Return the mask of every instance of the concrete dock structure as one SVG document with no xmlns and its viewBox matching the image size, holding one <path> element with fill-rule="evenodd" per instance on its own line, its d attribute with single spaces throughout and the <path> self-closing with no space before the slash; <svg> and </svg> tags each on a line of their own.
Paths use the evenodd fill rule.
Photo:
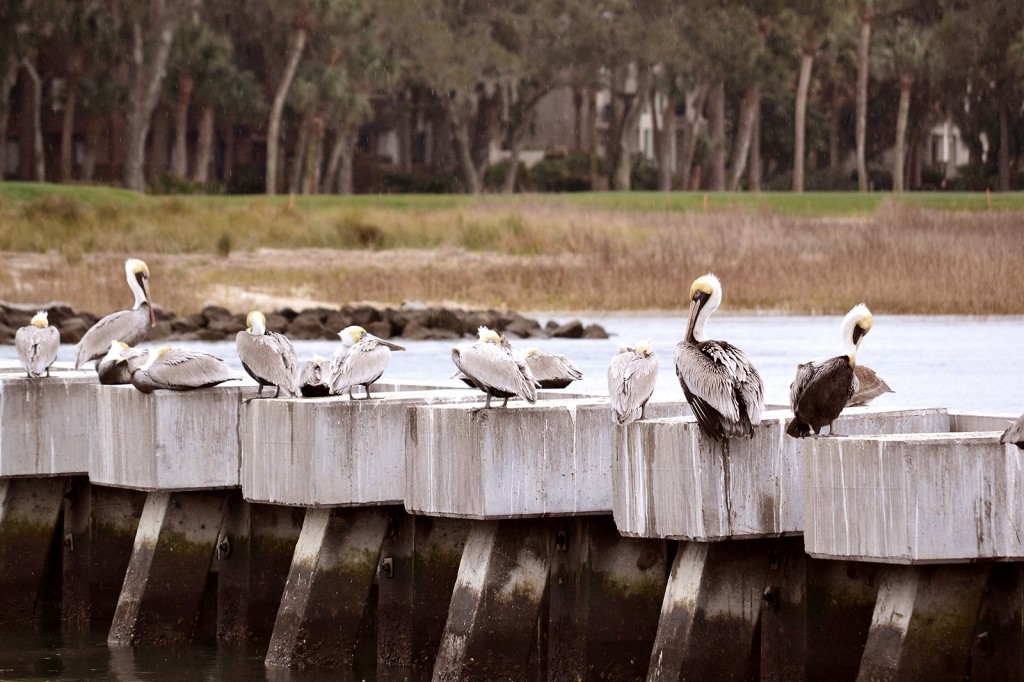
<svg viewBox="0 0 1024 682">
<path fill-rule="evenodd" d="M 769 411 L 753 437 L 720 445 L 701 437 L 683 400 L 649 404 L 646 419 L 624 426 L 612 424 L 607 399 L 549 392 L 533 406 L 511 400 L 507 409 L 483 410 L 476 390 L 395 385 L 365 402 L 346 398 L 242 400 L 256 391 L 250 381 L 189 393 L 141 394 L 129 386 L 98 386 L 90 376 L 25 386 L 15 374 L 0 373 L 0 467 L 0 506 L 0 590 L 7 600 L 5 622 L 31 625 L 56 614 L 66 629 L 104 628 L 115 658 L 129 648 L 210 638 L 260 647 L 270 668 L 340 668 L 380 677 L 452 679 L 676 679 L 702 677 L 753 679 L 1008 679 L 1024 677 L 1024 562 L 1019 538 L 1022 450 L 997 443 L 1010 416 L 872 407 L 849 410 L 835 423 L 839 436 L 795 440 L 782 435 L 788 411 Z M 55 436 L 44 446 L 25 437 L 48 430 Z M 70 399 L 65 409 L 39 407 Z"/>
</svg>

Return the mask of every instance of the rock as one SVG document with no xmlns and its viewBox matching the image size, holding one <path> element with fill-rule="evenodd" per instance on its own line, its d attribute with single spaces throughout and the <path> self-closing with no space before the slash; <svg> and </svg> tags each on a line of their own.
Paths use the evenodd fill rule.
<svg viewBox="0 0 1024 682">
<path fill-rule="evenodd" d="M 206 318 L 200 314 L 191 315 L 177 318 L 171 322 L 172 332 L 176 334 L 183 334 L 192 333 L 204 327 L 206 323 Z"/>
<path fill-rule="evenodd" d="M 337 310 L 333 310 L 327 312 L 322 321 L 322 327 L 325 338 L 332 337 L 336 337 L 336 334 L 351 324 L 350 318 L 341 311 Z"/>
<path fill-rule="evenodd" d="M 364 328 L 367 332 L 380 338 L 389 339 L 392 335 L 392 330 L 389 322 L 382 320 L 380 321 L 368 323 Z"/>
<path fill-rule="evenodd" d="M 582 338 L 589 339 L 607 339 L 609 336 L 605 329 L 601 325 L 595 324 L 590 324 L 585 329 Z"/>
<path fill-rule="evenodd" d="M 297 339 L 317 339 L 322 338 L 324 332 L 324 328 L 321 323 L 321 318 L 319 313 L 315 311 L 303 311 L 289 324 L 287 334 L 290 338 Z"/>
<path fill-rule="evenodd" d="M 78 343 L 94 322 L 91 321 L 83 316 L 75 316 L 67 319 L 58 327 L 61 337 L 61 343 L 70 344 L 74 344 Z"/>
<path fill-rule="evenodd" d="M 266 316 L 266 328 L 271 331 L 284 334 L 288 330 L 290 323 L 287 317 L 284 316 L 277 313 L 272 313 Z"/>
<path fill-rule="evenodd" d="M 364 304 L 356 306 L 346 306 L 342 308 L 342 312 L 347 315 L 350 321 L 349 325 L 356 325 L 368 330 L 370 325 L 382 320 L 383 316 L 380 310 Z"/>
<path fill-rule="evenodd" d="M 289 323 L 297 317 L 299 313 L 293 309 L 289 307 L 285 307 L 275 311 L 275 314 L 279 315 L 287 319 Z"/>
<path fill-rule="evenodd" d="M 240 314 L 231 317 L 213 320 L 206 326 L 208 330 L 220 333 L 224 338 L 232 337 L 240 331 L 246 328 L 245 319 L 244 315 Z"/>
<path fill-rule="evenodd" d="M 527 338 L 546 335 L 536 320 L 531 320 L 521 316 L 518 316 L 509 323 L 503 330 L 506 336 L 510 335 L 514 335 L 520 338 Z"/>
<path fill-rule="evenodd" d="M 221 320 L 232 317 L 232 314 L 228 310 L 222 307 L 213 305 L 208 305 L 203 308 L 201 315 L 206 319 L 208 324 L 216 320 Z"/>
<path fill-rule="evenodd" d="M 447 329 L 438 329 L 427 327 L 416 320 L 412 320 L 406 324 L 399 336 L 404 339 L 411 340 L 434 340 L 455 339 L 462 338 L 457 334 Z"/>
<path fill-rule="evenodd" d="M 159 320 L 155 325 L 147 329 L 146 341 L 156 341 L 164 339 L 172 335 L 173 331 L 173 323 L 169 320 Z"/>
<path fill-rule="evenodd" d="M 576 319 L 559 326 L 555 329 L 551 331 L 551 336 L 558 338 L 583 338 L 584 326 L 580 320 Z"/>
</svg>

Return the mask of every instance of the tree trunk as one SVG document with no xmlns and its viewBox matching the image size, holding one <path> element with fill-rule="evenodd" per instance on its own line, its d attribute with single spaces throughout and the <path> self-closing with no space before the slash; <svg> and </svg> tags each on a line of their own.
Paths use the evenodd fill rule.
<svg viewBox="0 0 1024 682">
<path fill-rule="evenodd" d="M 504 178 L 501 190 L 502 194 L 514 194 L 518 173 L 519 160 L 521 151 L 525 143 L 525 136 L 521 134 L 514 134 L 512 141 L 509 168 Z"/>
<path fill-rule="evenodd" d="M 481 190 L 481 184 L 473 157 L 473 148 L 470 132 L 470 118 L 474 109 L 471 99 L 467 95 L 455 93 L 454 97 L 447 99 L 449 118 L 451 127 L 453 148 L 462 173 L 466 192 L 472 194 L 479 194 Z"/>
<path fill-rule="evenodd" d="M 708 83 L 702 81 L 695 89 L 687 94 L 687 105 L 686 109 L 687 125 L 684 130 L 683 148 L 678 160 L 678 171 L 680 178 L 680 186 L 684 191 L 690 189 L 693 163 L 696 150 L 696 145 L 703 122 L 703 112 L 709 89 Z"/>
<path fill-rule="evenodd" d="M 212 165 L 215 127 L 214 109 L 210 106 L 202 106 L 198 130 L 198 136 L 192 177 L 196 182 L 207 183 L 210 179 L 210 170 Z"/>
<path fill-rule="evenodd" d="M 278 85 L 273 102 L 268 123 L 267 141 L 266 180 L 266 193 L 272 195 L 277 193 L 277 182 L 279 170 L 280 129 L 284 106 L 287 95 L 292 83 L 307 40 L 307 29 L 299 26 L 295 31 L 294 38 L 285 71 Z"/>
<path fill-rule="evenodd" d="M 340 132 L 342 142 L 340 152 L 340 162 L 338 169 L 337 191 L 341 194 L 350 195 L 354 193 L 354 156 L 357 144 L 357 130 L 354 126 L 350 128 L 345 128 Z"/>
<path fill-rule="evenodd" d="M 759 192 L 762 188 L 762 173 L 763 175 L 761 152 L 761 100 L 759 96 L 754 108 L 753 121 L 748 166 L 749 191 Z"/>
<path fill-rule="evenodd" d="M 603 176 L 600 169 L 599 160 L 597 118 L 598 119 L 596 98 L 597 94 L 593 88 L 587 87 L 585 91 L 586 119 L 586 128 L 585 147 L 589 155 L 589 173 L 591 190 L 595 191 L 599 189 L 603 182 Z"/>
<path fill-rule="evenodd" d="M 322 117 L 314 116 L 311 122 L 308 146 L 304 166 L 301 194 L 316 194 L 319 187 L 322 168 L 322 155 L 324 132 L 324 123 Z"/>
<path fill-rule="evenodd" d="M 299 129 L 299 136 L 294 151 L 289 188 L 289 193 L 298 194 L 301 189 L 302 174 L 304 166 L 304 162 L 309 146 L 312 121 L 312 115 L 308 114 L 304 116 Z"/>
<path fill-rule="evenodd" d="M 13 50 L 9 50 L 5 68 L 0 77 L 0 181 L 2 181 L 6 171 L 6 142 L 10 111 L 10 95 L 16 82 L 19 68 L 19 63 L 13 54 Z"/>
<path fill-rule="evenodd" d="M 574 151 L 580 152 L 583 148 L 584 142 L 584 121 L 583 117 L 584 107 L 584 100 L 587 89 L 579 86 L 572 87 L 572 95 L 574 111 L 574 120 L 573 137 Z"/>
<path fill-rule="evenodd" d="M 413 167 L 412 158 L 413 119 L 414 113 L 412 100 L 407 91 L 403 91 L 397 101 L 399 107 L 398 122 L 398 156 L 397 162 L 402 172 L 411 172 Z"/>
<path fill-rule="evenodd" d="M 95 169 L 98 149 L 101 136 L 103 119 L 98 114 L 92 114 L 87 117 L 85 125 L 85 152 L 83 158 L 81 173 L 81 179 L 85 182 L 92 182 L 95 175 Z"/>
<path fill-rule="evenodd" d="M 838 99 L 833 99 L 830 106 L 829 115 L 829 169 L 834 170 L 839 168 L 841 163 L 839 141 L 840 143 L 840 137 L 842 106 L 842 101 Z"/>
<path fill-rule="evenodd" d="M 42 81 L 33 63 L 34 56 L 23 58 L 22 63 L 32 82 L 32 100 L 33 158 L 33 175 L 35 181 L 41 183 L 45 182 L 45 161 L 41 119 L 42 115 Z"/>
<path fill-rule="evenodd" d="M 760 90 L 758 84 L 748 86 L 741 104 L 738 126 L 731 165 L 731 171 L 728 182 L 728 191 L 735 191 L 739 188 L 740 182 L 747 165 L 755 117 L 760 96 Z"/>
<path fill-rule="evenodd" d="M 1005 99 L 999 99 L 998 110 L 1000 138 L 998 154 L 998 167 L 999 189 L 1004 192 L 1009 191 L 1010 187 L 1009 146 L 1009 138 L 1010 134 L 1007 107 Z"/>
<path fill-rule="evenodd" d="M 795 109 L 795 135 L 792 190 L 796 192 L 804 192 L 804 184 L 806 119 L 807 100 L 811 77 L 814 55 L 805 51 L 802 56 L 798 84 Z"/>
<path fill-rule="evenodd" d="M 658 187 L 659 191 L 667 192 L 672 190 L 675 165 L 674 155 L 676 135 L 676 119 L 675 115 L 676 103 L 674 97 L 666 96 L 664 106 L 661 110 L 661 127 L 657 129 L 656 142 L 656 152 L 658 167 Z"/>
<path fill-rule="evenodd" d="M 713 191 L 725 191 L 726 159 L 725 136 L 726 132 L 725 113 L 725 97 L 724 82 L 718 81 L 711 89 L 709 96 L 709 121 L 713 147 L 710 169 L 710 176 L 708 181 L 709 189 Z"/>
<path fill-rule="evenodd" d="M 908 123 L 911 91 L 913 81 L 912 77 L 901 75 L 900 80 L 900 95 L 898 109 L 893 166 L 892 171 L 894 192 L 902 192 L 905 188 L 905 180 L 906 169 L 905 158 L 907 121 Z"/>
<path fill-rule="evenodd" d="M 175 136 L 171 169 L 171 173 L 178 178 L 185 178 L 187 174 L 187 156 L 188 111 L 194 86 L 194 80 L 190 74 L 182 73 L 178 78 L 174 117 L 175 123 Z"/>
<path fill-rule="evenodd" d="M 868 190 L 868 173 L 866 161 L 867 92 L 869 73 L 869 52 L 873 15 L 873 9 L 869 1 L 860 13 L 860 29 L 857 55 L 856 128 L 856 146 L 858 182 L 859 191 L 864 192 Z"/>
<path fill-rule="evenodd" d="M 222 126 L 222 132 L 224 143 L 223 168 L 221 180 L 226 188 L 230 188 L 233 177 L 233 170 L 235 159 L 235 121 L 234 117 L 229 115 L 228 119 Z"/>
<path fill-rule="evenodd" d="M 613 190 L 629 191 L 631 187 L 631 139 L 636 131 L 636 126 L 650 87 L 651 77 L 649 68 L 642 64 L 630 68 L 635 68 L 635 89 L 633 93 L 628 92 L 629 74 L 620 74 L 621 79 L 617 93 L 613 90 L 613 120 L 609 128 L 609 161 L 611 173 L 610 184 Z"/>
<path fill-rule="evenodd" d="M 74 152 L 74 128 L 77 109 L 77 103 L 80 80 L 84 69 L 84 58 L 80 49 L 72 47 L 67 66 L 68 73 L 66 83 L 66 99 L 63 113 L 60 156 L 60 180 L 65 183 L 73 180 Z"/>
</svg>

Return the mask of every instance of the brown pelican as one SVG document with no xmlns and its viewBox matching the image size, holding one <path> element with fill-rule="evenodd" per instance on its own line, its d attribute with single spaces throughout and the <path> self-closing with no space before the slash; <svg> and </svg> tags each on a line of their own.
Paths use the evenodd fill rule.
<svg viewBox="0 0 1024 682">
<path fill-rule="evenodd" d="M 223 382 L 240 378 L 222 360 L 208 353 L 198 350 L 163 347 L 149 350 L 145 362 L 138 366 L 132 365 L 131 382 L 140 392 L 150 393 L 157 389 L 184 391 L 214 386 Z"/>
<path fill-rule="evenodd" d="M 871 328 L 874 319 L 870 311 L 864 303 L 854 306 L 841 322 L 840 331 L 843 347 L 843 354 L 824 361 L 803 363 L 798 366 L 796 377 L 790 386 L 790 395 L 794 418 L 789 424 L 786 431 L 789 436 L 801 438 L 807 436 L 812 429 L 818 435 L 823 426 L 828 425 L 832 435 L 832 423 L 839 415 L 855 392 L 856 378 L 854 371 L 856 353 L 863 338 Z"/>
<path fill-rule="evenodd" d="M 346 392 L 359 385 L 363 386 L 366 392 L 365 399 L 370 399 L 370 385 L 380 378 L 389 362 L 391 350 L 404 351 L 404 347 L 374 336 L 360 326 L 350 326 L 341 332 L 343 340 L 347 338 L 355 340 L 341 362 L 337 374 L 331 377 L 331 392 L 336 395 Z"/>
<path fill-rule="evenodd" d="M 49 368 L 56 359 L 60 343 L 60 335 L 56 327 L 48 326 L 48 313 L 40 310 L 31 320 L 29 325 L 19 328 L 15 334 L 15 346 L 17 354 L 29 377 L 38 378 L 44 375 L 48 377 L 50 372 Z"/>
<path fill-rule="evenodd" d="M 108 353 L 97 362 L 97 371 L 100 383 L 106 385 L 122 385 L 131 383 L 131 372 L 133 368 L 137 368 L 148 355 L 148 351 L 131 348 L 126 344 L 119 341 L 112 341 Z"/>
<path fill-rule="evenodd" d="M 536 382 L 525 360 L 516 357 L 507 341 L 491 329 L 482 326 L 478 328 L 479 340 L 475 343 L 468 345 L 459 345 L 452 349 L 452 359 L 457 368 L 478 388 L 487 394 L 486 403 L 483 409 L 490 408 L 491 396 L 505 399 L 501 407 L 506 407 L 509 397 L 518 396 L 533 404 L 536 400 Z"/>
<path fill-rule="evenodd" d="M 675 356 L 676 373 L 692 411 L 704 433 L 717 441 L 734 437 L 753 435 L 753 425 L 760 423 L 763 407 L 763 382 L 756 369 L 742 350 L 725 341 L 707 340 L 704 333 L 704 325 L 722 302 L 722 287 L 717 277 L 709 273 L 696 279 L 690 289 L 691 304 L 686 336 L 677 344 Z"/>
<path fill-rule="evenodd" d="M 885 381 L 870 368 L 861 364 L 855 364 L 854 373 L 856 379 L 854 392 L 846 406 L 863 406 L 868 404 L 875 398 L 885 393 L 894 392 Z"/>
<path fill-rule="evenodd" d="M 305 362 L 300 368 L 298 384 L 303 397 L 324 397 L 330 395 L 329 375 L 330 369 L 329 363 L 320 356 L 315 356 L 312 360 Z"/>
<path fill-rule="evenodd" d="M 1007 444 L 1015 444 L 1019 449 L 1024 449 L 1024 415 L 1021 415 L 1014 424 L 1004 431 L 1000 438 L 1000 443 Z"/>
<path fill-rule="evenodd" d="M 542 353 L 538 348 L 529 348 L 524 353 L 525 359 L 538 385 L 542 388 L 551 389 L 564 388 L 575 380 L 582 379 L 582 373 L 578 367 L 564 355 Z"/>
<path fill-rule="evenodd" d="M 627 424 L 643 416 L 645 407 L 654 390 L 660 363 L 651 346 L 651 339 L 632 347 L 621 346 L 611 360 L 608 370 L 608 385 L 613 417 L 618 424 Z"/>
<path fill-rule="evenodd" d="M 247 329 L 240 331 L 236 334 L 236 347 L 243 368 L 259 385 L 257 396 L 261 396 L 265 386 L 275 386 L 277 390 L 273 397 L 278 397 L 283 389 L 288 396 L 296 396 L 300 395 L 297 383 L 298 362 L 294 348 L 290 341 L 283 335 L 266 329 L 266 318 L 261 311 L 251 311 L 246 318 Z"/>
<path fill-rule="evenodd" d="M 149 269 L 143 261 L 132 258 L 125 261 L 125 269 L 127 281 L 135 296 L 135 302 L 132 309 L 109 314 L 101 319 L 89 329 L 79 342 L 77 348 L 75 368 L 79 369 L 84 363 L 103 357 L 108 351 L 110 342 L 117 340 L 133 346 L 145 338 L 148 327 L 156 323 L 150 300 L 149 287 Z"/>
<path fill-rule="evenodd" d="M 323 379 L 328 386 L 332 385 L 334 378 L 340 373 L 346 357 L 349 351 L 360 339 L 352 331 L 359 327 L 349 326 L 337 333 L 342 342 L 341 346 L 337 347 L 333 354 L 327 372 L 327 376 Z M 348 396 L 352 397 L 351 389 Z"/>
</svg>

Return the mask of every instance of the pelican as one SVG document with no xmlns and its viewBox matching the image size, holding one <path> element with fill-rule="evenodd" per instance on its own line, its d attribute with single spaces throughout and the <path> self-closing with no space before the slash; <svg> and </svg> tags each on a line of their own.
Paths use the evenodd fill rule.
<svg viewBox="0 0 1024 682">
<path fill-rule="evenodd" d="M 564 355 L 542 353 L 538 348 L 529 348 L 524 353 L 525 359 L 537 383 L 542 388 L 554 389 L 567 387 L 572 381 L 582 379 L 582 373 L 578 367 Z"/>
<path fill-rule="evenodd" d="M 524 358 L 516 357 L 507 341 L 494 331 L 481 325 L 478 329 L 479 340 L 475 343 L 457 345 L 452 351 L 452 359 L 457 368 L 478 388 L 487 394 L 486 403 L 483 409 L 490 408 L 491 396 L 505 399 L 501 407 L 506 407 L 509 397 L 518 396 L 533 404 L 536 400 L 536 382 Z"/>
<path fill-rule="evenodd" d="M 157 389 L 184 391 L 214 386 L 223 382 L 240 378 L 220 359 L 202 350 L 163 347 L 156 349 L 150 349 L 144 363 L 132 367 L 131 382 L 142 393 L 150 393 Z"/>
<path fill-rule="evenodd" d="M 312 360 L 306 362 L 301 366 L 298 381 L 301 394 L 305 397 L 324 397 L 330 395 L 329 373 L 330 369 L 329 363 L 323 358 L 316 355 Z"/>
<path fill-rule="evenodd" d="M 614 420 L 620 424 L 627 424 L 644 416 L 644 409 L 654 390 L 659 368 L 659 360 L 652 350 L 651 339 L 631 347 L 621 346 L 611 360 L 608 370 L 608 386 Z"/>
<path fill-rule="evenodd" d="M 131 370 L 141 364 L 140 359 L 149 356 L 146 350 L 135 349 L 120 341 L 112 341 L 108 353 L 97 362 L 97 370 L 100 383 L 106 385 L 122 385 L 131 383 Z"/>
<path fill-rule="evenodd" d="M 87 362 L 101 358 L 108 352 L 110 342 L 116 340 L 123 342 L 129 346 L 133 346 L 145 338 L 148 327 L 156 323 L 150 300 L 149 287 L 149 271 L 147 265 L 141 260 L 130 258 L 125 261 L 125 269 L 127 281 L 135 296 L 135 302 L 132 309 L 109 314 L 101 319 L 88 330 L 77 346 L 75 370 Z"/>
<path fill-rule="evenodd" d="M 870 368 L 861 364 L 855 364 L 854 373 L 856 379 L 854 392 L 846 406 L 861 406 L 869 404 L 875 398 L 885 393 L 894 392 L 885 381 Z"/>
<path fill-rule="evenodd" d="M 1009 427 L 1000 437 L 1000 443 L 1007 444 L 1015 444 L 1019 449 L 1024 449 L 1024 415 L 1021 415 L 1014 424 Z"/>
<path fill-rule="evenodd" d="M 721 284 L 715 275 L 709 273 L 696 279 L 690 289 L 691 304 L 686 336 L 677 344 L 675 356 L 676 372 L 686 398 L 703 432 L 717 441 L 734 437 L 753 435 L 753 425 L 760 423 L 763 406 L 763 382 L 758 372 L 742 350 L 725 341 L 707 340 L 704 333 L 704 326 L 708 319 L 718 308 L 722 300 Z"/>
<path fill-rule="evenodd" d="M 277 390 L 273 397 L 279 397 L 283 389 L 288 396 L 296 396 L 300 394 L 297 382 L 297 357 L 293 345 L 284 335 L 266 329 L 266 318 L 262 312 L 255 310 L 248 313 L 246 321 L 247 329 L 240 331 L 236 334 L 236 346 L 243 368 L 259 385 L 257 396 L 261 396 L 265 386 L 275 386 Z"/>
<path fill-rule="evenodd" d="M 19 328 L 15 334 L 15 347 L 20 360 L 30 378 L 41 378 L 44 374 L 49 377 L 50 367 L 57 357 L 60 343 L 60 335 L 56 327 L 49 326 L 47 311 L 39 311 L 32 318 L 29 325 Z"/>
<path fill-rule="evenodd" d="M 333 385 L 333 381 L 340 373 L 346 357 L 349 351 L 360 339 L 352 331 L 359 327 L 349 326 L 337 333 L 343 344 L 335 350 L 330 361 L 327 376 L 323 379 L 328 386 Z M 351 390 L 348 395 L 352 397 Z"/>
<path fill-rule="evenodd" d="M 812 428 L 817 436 L 823 426 L 828 425 L 830 436 L 833 432 L 832 424 L 855 393 L 857 379 L 854 370 L 856 353 L 863 338 L 871 328 L 874 319 L 868 307 L 862 303 L 853 307 L 841 321 L 840 332 L 843 345 L 843 354 L 824 361 L 803 363 L 798 366 L 796 377 L 790 386 L 790 397 L 794 418 L 787 427 L 787 435 L 799 438 L 809 435 Z"/>
<path fill-rule="evenodd" d="M 331 377 L 331 392 L 337 395 L 349 391 L 351 396 L 351 389 L 359 385 L 363 386 L 366 392 L 365 399 L 370 399 L 370 385 L 380 378 L 389 362 L 391 350 L 405 351 L 404 347 L 374 336 L 360 326 L 350 326 L 341 332 L 343 339 L 347 338 L 355 340 L 347 352 L 336 375 Z"/>
</svg>

